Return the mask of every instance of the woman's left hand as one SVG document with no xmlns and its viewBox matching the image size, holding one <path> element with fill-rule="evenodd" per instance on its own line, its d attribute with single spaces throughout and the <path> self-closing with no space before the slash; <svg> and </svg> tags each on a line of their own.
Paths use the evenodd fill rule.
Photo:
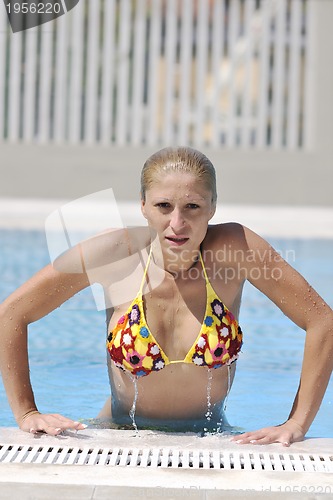
<svg viewBox="0 0 333 500">
<path fill-rule="evenodd" d="M 259 430 L 249 432 L 233 437 L 231 441 L 241 444 L 253 444 L 264 445 L 274 443 L 280 443 L 284 446 L 288 447 L 292 443 L 301 441 L 305 438 L 305 433 L 300 425 L 294 420 L 290 419 L 283 424 L 276 426 L 263 428 Z"/>
</svg>

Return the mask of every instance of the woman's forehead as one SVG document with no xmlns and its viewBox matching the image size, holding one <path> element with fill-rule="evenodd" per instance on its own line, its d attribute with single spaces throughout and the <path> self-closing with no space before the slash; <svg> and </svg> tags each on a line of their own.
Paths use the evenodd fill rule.
<svg viewBox="0 0 333 500">
<path fill-rule="evenodd" d="M 171 199 L 182 197 L 188 198 L 190 197 L 194 197 L 202 199 L 206 199 L 210 192 L 205 181 L 190 173 L 185 173 L 173 172 L 154 178 L 146 193 L 152 196 L 156 196 Z"/>
</svg>

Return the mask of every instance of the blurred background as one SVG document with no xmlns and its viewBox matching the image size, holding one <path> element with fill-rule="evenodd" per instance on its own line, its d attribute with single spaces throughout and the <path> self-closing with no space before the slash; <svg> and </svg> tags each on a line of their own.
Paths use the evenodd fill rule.
<svg viewBox="0 0 333 500">
<path fill-rule="evenodd" d="M 333 49 L 333 1 L 321 0 L 80 0 L 79 4 L 67 14 L 41 26 L 13 34 L 9 25 L 4 6 L 0 4 L 0 197 L 51 198 L 73 199 L 112 186 L 118 200 L 137 200 L 139 195 L 139 174 L 146 156 L 166 145 L 190 145 L 203 151 L 212 159 L 218 171 L 220 201 L 229 203 L 332 206 L 333 110 L 333 66 L 330 62 Z"/>
</svg>

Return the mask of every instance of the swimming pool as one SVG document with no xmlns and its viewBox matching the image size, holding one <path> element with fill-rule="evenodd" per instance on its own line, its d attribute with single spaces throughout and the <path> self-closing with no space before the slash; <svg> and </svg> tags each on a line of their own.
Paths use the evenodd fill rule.
<svg viewBox="0 0 333 500">
<path fill-rule="evenodd" d="M 29 343 L 31 375 L 37 403 L 41 411 L 62 413 L 74 419 L 90 419 L 96 415 L 104 403 L 109 391 L 106 363 L 105 340 L 105 313 L 97 310 L 90 290 L 85 290 L 48 316 L 31 326 Z M 242 304 L 241 322 L 244 333 L 244 344 L 233 387 L 228 400 L 227 417 L 231 424 L 245 430 L 281 423 L 288 415 L 297 388 L 301 365 L 304 336 L 303 332 L 294 325 L 265 297 L 251 286 L 246 286 Z M 4 299 L 8 294 L 49 261 L 45 235 L 43 231 L 2 229 L 0 233 L 0 300 Z M 333 240 L 323 239 L 297 239 L 267 238 L 295 268 L 301 272 L 332 307 L 333 303 L 332 285 L 333 279 Z M 308 434 L 314 437 L 333 437 L 333 380 L 331 380 L 319 413 Z M 16 426 L 0 380 L 0 394 L 1 426 Z"/>
</svg>

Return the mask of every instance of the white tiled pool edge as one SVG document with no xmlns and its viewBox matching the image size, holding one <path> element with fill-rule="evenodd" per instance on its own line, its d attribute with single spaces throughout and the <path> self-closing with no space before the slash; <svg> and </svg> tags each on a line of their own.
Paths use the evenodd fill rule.
<svg viewBox="0 0 333 500">
<path fill-rule="evenodd" d="M 214 223 L 230 221 L 235 221 L 244 224 L 263 236 L 302 238 L 333 238 L 333 207 L 309 206 L 246 205 L 220 204 L 212 221 Z M 70 200 L 47 199 L 0 198 L 0 228 L 33 229 L 43 230 L 46 218 L 55 210 L 67 204 Z M 125 226 L 145 224 L 145 220 L 141 214 L 139 203 L 134 202 L 118 201 L 117 206 Z M 106 213 L 106 227 L 110 227 L 110 216 Z"/>
<path fill-rule="evenodd" d="M 224 491 L 228 496 L 242 498 L 264 496 L 272 498 L 299 492 L 304 499 L 313 499 L 325 492 L 333 496 L 333 474 L 325 472 L 309 472 L 266 470 L 230 470 L 211 468 L 206 469 L 161 467 L 86 465 L 51 465 L 32 463 L 0 463 L 0 498 L 3 500 L 15 498 L 52 499 L 90 499 L 123 498 L 194 498 L 207 499 L 220 498 Z M 5 443 L 27 445 L 34 447 L 69 447 L 74 450 L 80 448 L 100 449 L 109 448 L 136 449 L 155 448 L 181 449 L 183 453 L 201 450 L 222 451 L 231 455 L 244 454 L 279 456 L 285 454 L 310 454 L 314 457 L 333 454 L 333 439 L 320 439 L 310 438 L 300 443 L 296 443 L 287 448 L 277 444 L 267 446 L 239 445 L 231 442 L 228 436 L 207 436 L 203 438 L 193 435 L 186 435 L 155 433 L 148 431 L 140 431 L 138 437 L 131 431 L 125 431 L 98 429 L 87 429 L 76 434 L 69 433 L 56 437 L 41 435 L 36 437 L 14 428 L 0 428 L 0 445 Z"/>
</svg>

